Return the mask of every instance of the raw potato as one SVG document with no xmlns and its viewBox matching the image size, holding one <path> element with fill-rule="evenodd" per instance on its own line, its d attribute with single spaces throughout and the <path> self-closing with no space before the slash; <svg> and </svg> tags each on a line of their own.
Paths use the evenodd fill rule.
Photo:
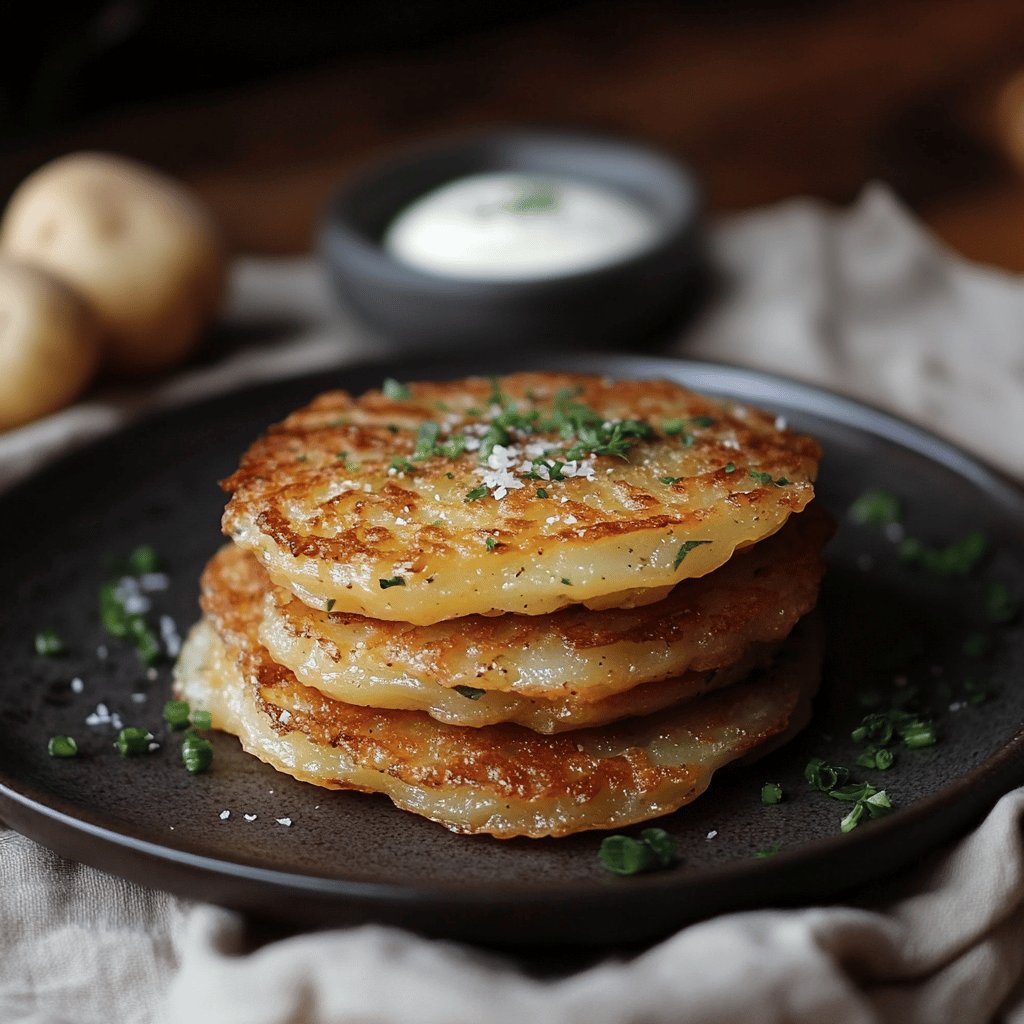
<svg viewBox="0 0 1024 1024">
<path fill-rule="evenodd" d="M 76 397 L 89 382 L 98 362 L 100 329 L 93 310 L 73 289 L 49 273 L 0 258 L 0 430 L 10 429 L 63 407 Z"/>
<path fill-rule="evenodd" d="M 221 237 L 208 213 L 186 189 L 169 178 L 133 161 L 105 154 L 83 153 L 59 158 L 37 170 L 14 193 L 0 226 L 0 249 L 7 255 L 49 270 L 76 288 L 96 309 L 104 330 L 104 363 L 115 373 L 134 375 L 151 373 L 177 364 L 194 348 L 216 311 L 224 290 L 226 259 Z"/>
</svg>

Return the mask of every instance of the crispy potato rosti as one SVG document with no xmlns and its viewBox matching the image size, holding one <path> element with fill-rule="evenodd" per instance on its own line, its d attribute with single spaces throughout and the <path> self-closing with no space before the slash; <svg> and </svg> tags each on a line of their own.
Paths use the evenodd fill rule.
<svg viewBox="0 0 1024 1024">
<path fill-rule="evenodd" d="M 395 384 L 355 399 L 341 391 L 325 394 L 256 441 L 224 486 L 232 493 L 222 525 L 237 544 L 258 556 L 273 579 L 312 606 L 423 625 L 470 614 L 544 614 L 578 602 L 594 608 L 628 607 L 659 600 L 681 579 L 705 575 L 729 560 L 733 552 L 771 535 L 812 499 L 819 449 L 815 441 L 785 429 L 774 417 L 734 401 L 706 398 L 667 381 L 610 381 L 600 377 L 561 374 L 521 374 L 492 381 L 477 378 L 443 383 Z"/>
<path fill-rule="evenodd" d="M 295 672 L 299 681 L 339 700 L 366 706 L 419 710 L 452 724 L 480 726 L 509 720 L 546 733 L 599 724 L 630 714 L 642 714 L 719 687 L 747 673 L 762 646 L 782 639 L 815 604 L 823 565 L 820 549 L 831 528 L 827 516 L 813 508 L 795 517 L 776 535 L 743 553 L 709 576 L 680 583 L 664 601 L 632 610 L 589 611 L 576 607 L 545 616 L 473 617 L 421 627 L 311 609 L 282 588 L 275 588 L 254 558 L 237 548 L 226 547 L 211 560 L 202 578 L 202 607 L 215 623 L 234 613 L 230 605 L 241 601 L 260 607 L 259 637 L 273 659 Z"/>
<path fill-rule="evenodd" d="M 398 806 L 433 819 L 456 832 L 487 833 L 501 838 L 559 836 L 582 830 L 616 828 L 665 814 L 695 799 L 706 789 L 715 770 L 785 733 L 800 716 L 820 670 L 820 642 L 805 622 L 793 634 L 772 666 L 749 680 L 663 712 L 601 728 L 545 736 L 511 724 L 474 730 L 441 724 L 421 712 L 372 710 L 341 703 L 297 682 L 293 674 L 272 661 L 253 635 L 229 630 L 222 639 L 205 620 L 193 629 L 175 671 L 179 696 L 212 712 L 215 727 L 237 734 L 246 750 L 294 778 L 329 788 L 384 793 Z"/>
</svg>

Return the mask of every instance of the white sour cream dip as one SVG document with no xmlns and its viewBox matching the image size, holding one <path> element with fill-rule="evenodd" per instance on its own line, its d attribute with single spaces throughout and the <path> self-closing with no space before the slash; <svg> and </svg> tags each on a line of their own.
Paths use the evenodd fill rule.
<svg viewBox="0 0 1024 1024">
<path fill-rule="evenodd" d="M 611 264 L 646 247 L 658 233 L 654 214 L 632 198 L 601 186 L 552 175 L 502 172 L 478 174 L 455 180 L 418 198 L 396 217 L 384 236 L 384 247 L 394 258 L 426 272 L 466 279 L 508 281 L 566 275 Z"/>
</svg>

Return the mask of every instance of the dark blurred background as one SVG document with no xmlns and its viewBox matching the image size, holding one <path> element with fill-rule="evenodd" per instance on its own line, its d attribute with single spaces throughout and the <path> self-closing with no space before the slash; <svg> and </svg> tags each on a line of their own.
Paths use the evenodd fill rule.
<svg viewBox="0 0 1024 1024">
<path fill-rule="evenodd" d="M 213 207 L 238 250 L 291 253 L 308 249 L 317 217 L 336 182 L 356 164 L 410 140 L 455 129 L 513 123 L 591 127 L 651 142 L 692 163 L 706 184 L 713 210 L 736 210 L 804 193 L 845 203 L 872 177 L 887 180 L 936 231 L 968 256 L 1024 271 L 1024 19 L 1022 0 L 849 0 L 761 3 L 732 0 L 586 0 L 557 4 L 523 0 L 511 5 L 469 0 L 294 0 L 290 3 L 178 0 L 90 0 L 72 5 L 8 5 L 0 20 L 6 52 L 0 66 L 0 201 L 39 162 L 74 148 L 101 148 L 140 158 L 184 179 Z"/>
</svg>

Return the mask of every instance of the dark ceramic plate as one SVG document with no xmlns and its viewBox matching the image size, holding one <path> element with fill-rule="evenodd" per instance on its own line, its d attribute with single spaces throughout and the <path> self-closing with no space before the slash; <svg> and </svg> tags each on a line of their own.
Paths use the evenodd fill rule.
<svg viewBox="0 0 1024 1024">
<path fill-rule="evenodd" d="M 10 825 L 63 854 L 140 882 L 217 903 L 306 924 L 381 920 L 450 936 L 501 942 L 621 943 L 653 938 L 691 920 L 732 909 L 819 901 L 904 865 L 969 827 L 1006 790 L 1024 779 L 1020 724 L 1024 716 L 1024 638 L 1017 622 L 994 627 L 986 618 L 985 590 L 993 580 L 1024 594 L 1024 495 L 975 461 L 908 425 L 840 397 L 762 374 L 702 364 L 638 358 L 593 357 L 549 362 L 622 376 L 662 376 L 773 408 L 824 444 L 819 500 L 840 518 L 822 601 L 830 643 L 825 678 L 812 724 L 798 740 L 758 763 L 719 774 L 706 798 L 658 822 L 679 840 L 680 863 L 671 871 L 623 879 L 609 875 L 598 862 L 599 833 L 536 842 L 462 837 L 394 808 L 383 797 L 323 791 L 295 782 L 241 752 L 235 739 L 217 735 L 214 770 L 193 778 L 179 764 L 176 739 L 163 735 L 160 711 L 169 689 L 169 666 L 148 680 L 133 651 L 105 637 L 97 615 L 97 589 L 115 559 L 139 543 L 153 543 L 164 556 L 172 583 L 154 611 L 170 614 L 184 629 L 196 618 L 197 579 L 204 561 L 218 546 L 222 495 L 215 485 L 259 431 L 327 386 L 364 390 L 397 367 L 356 368 L 276 383 L 160 415 L 67 458 L 0 499 L 0 534 L 5 540 L 0 586 L 8 601 L 0 628 L 0 814 Z M 913 691 L 936 712 L 941 742 L 920 750 L 902 750 L 889 773 L 855 768 L 857 776 L 885 787 L 897 810 L 840 835 L 845 806 L 807 788 L 802 769 L 813 755 L 851 766 L 858 752 L 848 735 L 873 698 L 889 703 Z M 968 579 L 942 579 L 900 563 L 894 543 L 880 529 L 854 525 L 843 513 L 861 491 L 882 487 L 902 496 L 908 534 L 938 545 L 983 529 L 991 551 Z M 124 761 L 112 750 L 113 728 L 84 724 L 98 702 L 156 733 L 165 746 L 152 756 Z M 409 378 L 511 370 L 509 360 L 443 367 L 405 365 L 399 372 Z M 69 653 L 57 659 L 35 655 L 32 635 L 51 625 L 66 639 Z M 57 732 L 77 735 L 83 752 L 78 760 L 51 760 L 46 739 Z M 781 782 L 787 798 L 777 806 L 761 805 L 761 784 Z"/>
</svg>

